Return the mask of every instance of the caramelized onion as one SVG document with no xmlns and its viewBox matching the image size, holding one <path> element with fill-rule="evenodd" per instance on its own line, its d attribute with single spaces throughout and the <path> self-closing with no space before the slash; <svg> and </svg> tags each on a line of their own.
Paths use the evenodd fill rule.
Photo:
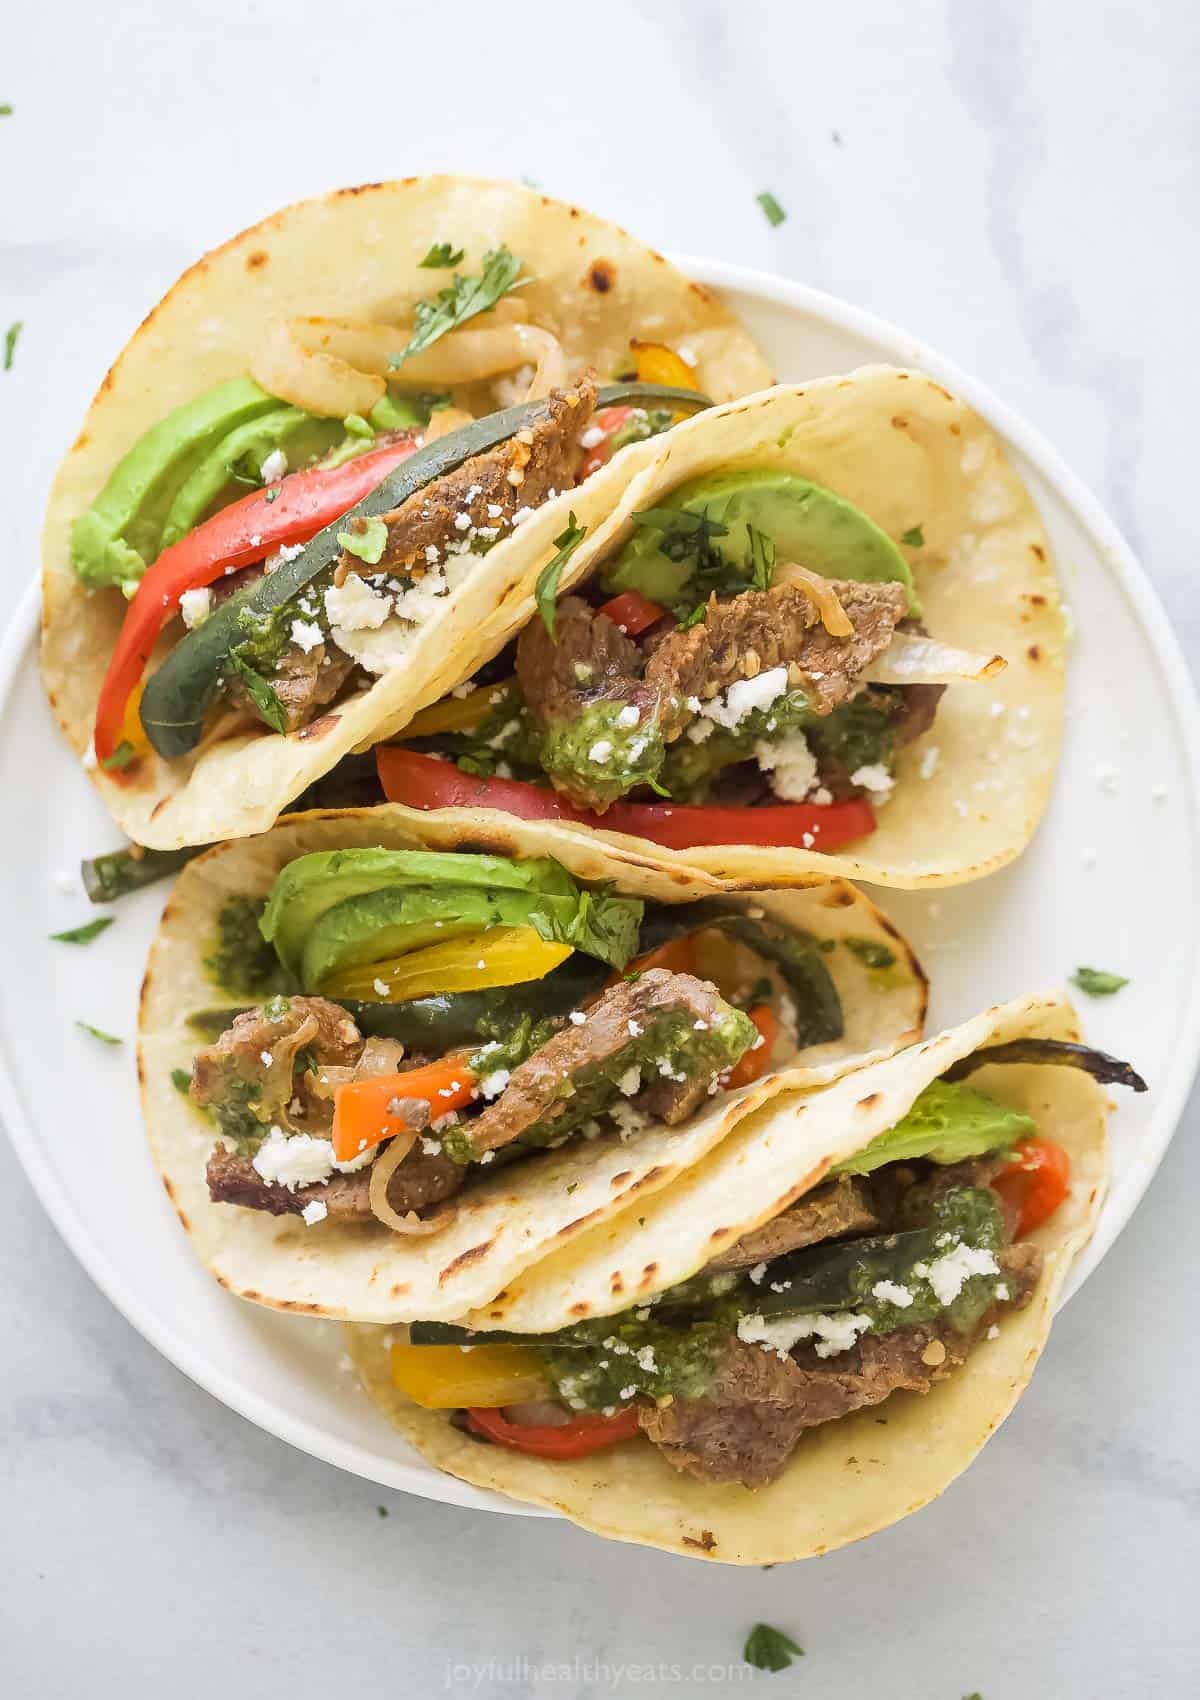
<svg viewBox="0 0 1200 1700">
<path fill-rule="evenodd" d="M 429 1235 L 440 1230 L 456 1213 L 453 1206 L 436 1212 L 433 1216 L 423 1219 L 413 1210 L 402 1216 L 391 1207 L 387 1196 L 390 1179 L 402 1161 L 407 1157 L 418 1137 L 417 1130 L 413 1129 L 397 1135 L 390 1141 L 373 1165 L 369 1186 L 369 1203 L 374 1214 L 391 1230 L 409 1236 Z"/>
<path fill-rule="evenodd" d="M 999 655 L 967 651 L 921 635 L 897 632 L 888 648 L 867 670 L 864 676 L 869 682 L 891 685 L 955 683 L 964 680 L 988 679 L 1006 668 L 1007 662 Z"/>
<path fill-rule="evenodd" d="M 782 563 L 775 566 L 771 583 L 791 585 L 805 593 L 814 605 L 827 632 L 833 637 L 846 637 L 853 634 L 853 625 L 827 579 L 795 563 Z"/>
</svg>

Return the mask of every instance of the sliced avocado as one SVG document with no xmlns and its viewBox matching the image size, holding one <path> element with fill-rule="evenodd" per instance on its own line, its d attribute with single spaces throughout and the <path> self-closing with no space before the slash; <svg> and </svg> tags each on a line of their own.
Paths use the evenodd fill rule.
<svg viewBox="0 0 1200 1700">
<path fill-rule="evenodd" d="M 284 452 L 290 470 L 297 470 L 325 453 L 342 435 L 341 422 L 313 416 L 295 407 L 277 406 L 271 411 L 251 418 L 218 439 L 193 468 L 173 498 L 162 529 L 161 548 L 165 549 L 180 539 L 217 508 L 247 493 L 247 487 L 235 474 L 243 469 L 260 478 L 263 462 L 278 449 Z"/>
<path fill-rule="evenodd" d="M 139 438 L 117 466 L 90 508 L 74 522 L 71 539 L 71 562 L 80 580 L 91 588 L 135 583 L 160 551 L 162 527 L 175 493 L 213 445 L 243 423 L 279 407 L 279 402 L 246 377 L 217 386 L 176 409 Z"/>
<path fill-rule="evenodd" d="M 458 887 L 394 886 L 351 897 L 325 911 L 310 929 L 304 941 L 300 978 L 307 991 L 317 989 L 338 971 L 376 962 L 384 962 L 456 936 L 493 927 L 531 925 L 534 914 L 559 909 L 559 924 L 568 924 L 576 909 L 575 899 L 520 892 Z"/>
<path fill-rule="evenodd" d="M 371 410 L 367 417 L 370 423 L 378 430 L 403 430 L 428 424 L 433 403 L 448 399 L 436 394 L 422 393 L 407 395 L 389 390 Z"/>
<path fill-rule="evenodd" d="M 911 612 L 918 612 L 910 567 L 894 542 L 859 508 L 827 489 L 789 472 L 753 469 L 699 477 L 683 485 L 659 505 L 704 515 L 727 528 L 725 535 L 711 539 L 711 546 L 751 581 L 751 553 L 748 527 L 752 526 L 773 541 L 778 562 L 794 562 L 827 577 L 869 582 L 900 581 L 908 591 Z M 635 590 L 664 605 L 678 604 L 696 567 L 694 554 L 674 560 L 662 551 L 663 530 L 640 527 L 613 560 L 600 570 L 603 583 L 611 591 Z"/>
<path fill-rule="evenodd" d="M 281 961 L 294 974 L 299 972 L 306 937 L 323 913 L 349 898 L 392 886 L 461 887 L 537 892 L 575 898 L 577 886 L 562 866 L 549 858 L 516 861 L 484 854 L 402 851 L 367 848 L 312 853 L 298 858 L 282 869 L 272 889 L 261 922 L 264 936 L 273 942 Z"/>
</svg>

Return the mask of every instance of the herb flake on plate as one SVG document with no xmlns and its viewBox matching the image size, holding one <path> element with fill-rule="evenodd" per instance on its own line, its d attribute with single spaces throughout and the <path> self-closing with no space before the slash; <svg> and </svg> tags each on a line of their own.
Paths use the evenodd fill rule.
<svg viewBox="0 0 1200 1700">
<path fill-rule="evenodd" d="M 14 321 L 5 332 L 3 366 L 5 371 L 11 370 L 13 364 L 15 351 L 18 339 L 23 327 L 23 321 Z"/>
<path fill-rule="evenodd" d="M 755 197 L 771 226 L 776 228 L 786 220 L 787 214 L 775 196 L 769 190 L 760 193 Z"/>
<path fill-rule="evenodd" d="M 91 941 L 113 924 L 115 917 L 110 915 L 103 915 L 77 927 L 58 932 L 49 936 L 52 941 L 83 945 Z"/>
<path fill-rule="evenodd" d="M 1113 995 L 1129 983 L 1128 978 L 1114 973 L 1086 966 L 1079 966 L 1071 977 L 1071 982 L 1087 995 L 1093 997 Z"/>
<path fill-rule="evenodd" d="M 742 1656 L 746 1662 L 758 1669 L 776 1672 L 790 1667 L 795 1657 L 804 1656 L 804 1650 L 786 1633 L 766 1624 L 758 1623 L 747 1636 Z"/>
<path fill-rule="evenodd" d="M 76 1019 L 75 1024 L 77 1028 L 109 1046 L 116 1047 L 123 1045 L 124 1040 L 120 1037 L 111 1034 L 85 1021 Z"/>
</svg>

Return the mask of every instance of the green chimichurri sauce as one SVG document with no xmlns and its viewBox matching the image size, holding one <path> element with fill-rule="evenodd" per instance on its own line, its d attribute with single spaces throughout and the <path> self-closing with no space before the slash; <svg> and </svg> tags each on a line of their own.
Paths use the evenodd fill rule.
<svg viewBox="0 0 1200 1700">
<path fill-rule="evenodd" d="M 293 989 L 272 945 L 262 935 L 259 925 L 266 901 L 235 896 L 227 901 L 218 915 L 216 937 L 212 951 L 204 960 L 205 969 L 215 984 L 230 996 L 258 999 Z"/>
</svg>

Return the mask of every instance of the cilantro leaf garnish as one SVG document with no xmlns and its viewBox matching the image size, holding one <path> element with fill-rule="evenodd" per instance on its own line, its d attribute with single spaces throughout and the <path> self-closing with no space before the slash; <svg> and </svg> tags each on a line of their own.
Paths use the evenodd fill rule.
<svg viewBox="0 0 1200 1700">
<path fill-rule="evenodd" d="M 568 526 L 554 541 L 557 552 L 539 573 L 535 589 L 535 601 L 551 639 L 555 640 L 556 601 L 558 585 L 564 566 L 585 537 L 587 527 L 578 525 L 573 510 L 568 517 Z"/>
<path fill-rule="evenodd" d="M 23 321 L 15 321 L 8 328 L 5 334 L 3 366 L 6 371 L 12 368 L 17 341 L 23 326 Z"/>
<path fill-rule="evenodd" d="M 261 488 L 265 483 L 250 451 L 246 451 L 230 463 L 228 468 L 231 478 L 238 483 L 254 488 Z"/>
<path fill-rule="evenodd" d="M 190 1089 L 191 1077 L 189 1070 L 177 1067 L 171 1070 L 170 1078 L 174 1087 L 182 1094 L 187 1095 Z"/>
<path fill-rule="evenodd" d="M 923 527 L 919 524 L 903 532 L 899 541 L 906 546 L 919 548 L 924 546 Z"/>
<path fill-rule="evenodd" d="M 769 191 L 765 191 L 758 194 L 755 198 L 762 209 L 770 225 L 775 227 L 783 223 L 787 217 L 786 213 L 775 196 Z"/>
<path fill-rule="evenodd" d="M 236 650 L 230 650 L 228 660 L 242 681 L 247 692 L 267 724 L 280 733 L 286 732 L 286 721 L 284 711 L 273 686 L 238 654 Z"/>
<path fill-rule="evenodd" d="M 64 942 L 83 945 L 90 942 L 111 925 L 116 918 L 111 915 L 104 915 L 80 926 L 49 935 L 50 939 L 57 942 Z"/>
<path fill-rule="evenodd" d="M 422 269 L 443 269 L 459 265 L 465 256 L 462 248 L 454 249 L 450 243 L 437 243 L 432 245 L 423 260 L 419 264 Z"/>
<path fill-rule="evenodd" d="M 104 771 L 119 771 L 128 766 L 135 758 L 137 753 L 133 744 L 127 740 L 122 740 L 111 755 L 103 760 L 100 765 Z"/>
<path fill-rule="evenodd" d="M 457 276 L 432 299 L 426 299 L 417 303 L 414 314 L 414 330 L 409 342 L 399 354 L 389 356 L 389 366 L 393 369 L 469 319 L 492 308 L 502 297 L 527 280 L 520 276 L 521 262 L 505 246 L 485 252 L 480 277 Z"/>
<path fill-rule="evenodd" d="M 1114 973 L 1080 965 L 1071 977 L 1071 982 L 1088 996 L 1105 996 L 1114 994 L 1129 983 L 1128 978 Z"/>
<path fill-rule="evenodd" d="M 759 529 L 748 523 L 747 530 L 750 545 L 751 581 L 754 588 L 765 591 L 770 587 L 776 556 L 776 547 L 774 541 Z"/>
<path fill-rule="evenodd" d="M 758 1669 L 776 1672 L 790 1667 L 795 1656 L 804 1656 L 804 1650 L 784 1632 L 765 1624 L 759 1623 L 749 1632 L 743 1651 L 744 1660 Z"/>
<path fill-rule="evenodd" d="M 371 566 L 378 565 L 387 543 L 388 533 L 384 521 L 377 516 L 359 522 L 361 529 L 337 533 L 337 540 L 344 550 Z"/>
<path fill-rule="evenodd" d="M 75 1025 L 81 1030 L 89 1034 L 105 1044 L 114 1047 L 121 1046 L 124 1042 L 122 1038 L 113 1035 L 85 1021 L 76 1020 Z"/>
<path fill-rule="evenodd" d="M 12 116 L 14 109 L 10 102 L 0 103 L 0 116 Z"/>
</svg>

